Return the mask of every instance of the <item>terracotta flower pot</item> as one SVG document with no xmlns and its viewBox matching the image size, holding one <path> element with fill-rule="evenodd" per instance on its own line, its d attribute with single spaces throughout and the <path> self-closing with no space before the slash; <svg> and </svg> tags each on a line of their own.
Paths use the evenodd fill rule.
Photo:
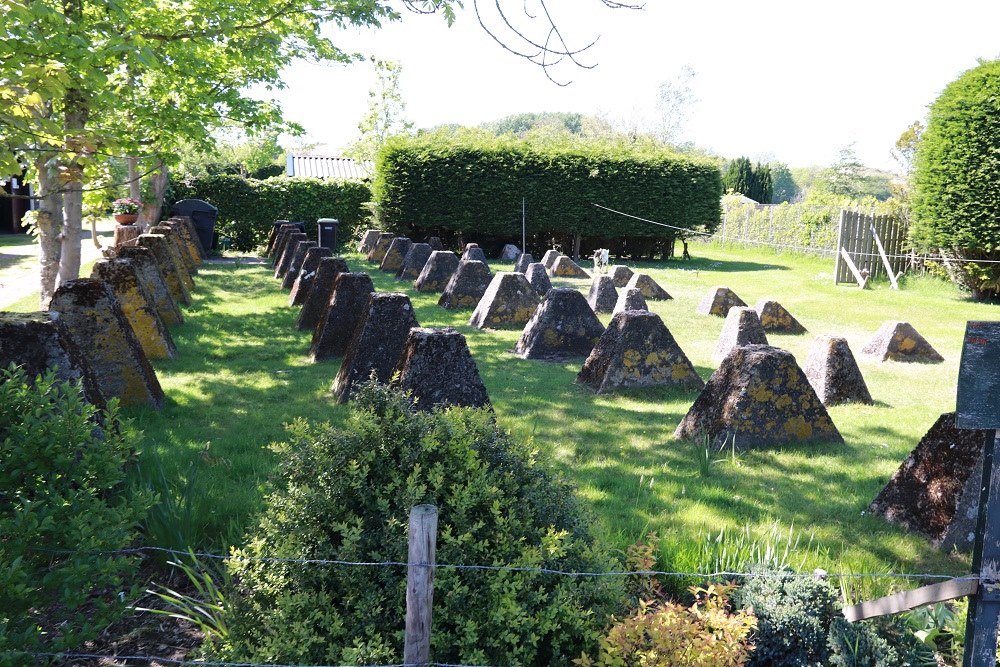
<svg viewBox="0 0 1000 667">
<path fill-rule="evenodd" d="M 126 213 L 122 214 L 115 214 L 114 218 L 117 223 L 125 225 L 128 224 L 134 224 L 138 218 L 138 214 L 134 213 Z"/>
</svg>

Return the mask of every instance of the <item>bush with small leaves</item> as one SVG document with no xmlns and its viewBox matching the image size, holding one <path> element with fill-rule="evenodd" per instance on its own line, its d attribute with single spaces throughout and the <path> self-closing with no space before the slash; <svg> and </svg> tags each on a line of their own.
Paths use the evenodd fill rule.
<svg viewBox="0 0 1000 667">
<path fill-rule="evenodd" d="M 823 667 L 830 665 L 845 667 L 876 667 L 934 665 L 932 653 L 904 628 L 902 622 L 891 618 L 848 624 L 841 614 L 837 591 L 827 580 L 811 576 L 799 576 L 789 569 L 776 570 L 759 568 L 754 571 L 733 595 L 734 604 L 741 607 L 752 607 L 759 622 L 754 636 L 755 650 L 748 665 L 764 667 Z"/>
<path fill-rule="evenodd" d="M 713 584 L 704 588 L 692 587 L 691 592 L 696 598 L 690 608 L 674 602 L 653 603 L 641 600 L 634 615 L 614 625 L 603 641 L 596 661 L 585 654 L 573 662 L 580 667 L 738 667 L 746 664 L 753 648 L 749 637 L 757 622 L 751 609 L 732 613 L 728 608 L 728 597 L 734 586 Z"/>
<path fill-rule="evenodd" d="M 52 371 L 31 381 L 21 368 L 0 369 L 0 652 L 23 650 L 57 651 L 76 646 L 125 610 L 118 593 L 126 590 L 137 564 L 136 558 L 106 553 L 128 547 L 136 537 L 136 526 L 152 502 L 148 494 L 129 492 L 125 469 L 134 463 L 130 435 L 118 416 L 114 401 L 104 413 L 84 401 L 78 385 L 57 380 Z"/>
<path fill-rule="evenodd" d="M 406 568 L 398 566 L 311 565 L 281 560 L 244 560 L 241 556 L 376 562 L 406 562 L 408 517 L 411 507 L 428 502 L 438 507 L 437 563 L 522 567 L 531 571 L 438 568 L 435 572 L 432 658 L 439 662 L 472 664 L 567 665 L 584 650 L 594 650 L 612 608 L 622 603 L 624 595 L 618 578 L 567 577 L 533 570 L 606 571 L 617 566 L 594 546 L 585 516 L 572 489 L 534 459 L 534 454 L 497 429 L 489 412 L 464 409 L 417 413 L 403 393 L 367 382 L 358 393 L 348 425 L 339 431 L 298 422 L 290 428 L 292 442 L 282 447 L 281 482 L 268 497 L 258 528 L 249 534 L 246 547 L 235 552 L 228 563 L 240 586 L 231 603 L 230 632 L 220 655 L 229 660 L 299 664 L 365 664 L 401 662 Z"/>
</svg>

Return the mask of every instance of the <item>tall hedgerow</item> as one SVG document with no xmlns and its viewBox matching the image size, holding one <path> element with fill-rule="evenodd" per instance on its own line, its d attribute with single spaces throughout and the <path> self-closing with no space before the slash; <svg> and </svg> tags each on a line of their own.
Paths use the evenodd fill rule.
<svg viewBox="0 0 1000 667">
<path fill-rule="evenodd" d="M 368 214 L 363 205 L 371 199 L 369 184 L 364 181 L 291 177 L 276 177 L 260 180 L 227 174 L 218 174 L 174 184 L 174 200 L 190 198 L 202 199 L 219 208 L 217 232 L 230 238 L 234 249 L 248 251 L 266 243 L 274 221 L 280 219 L 305 222 L 309 238 L 316 238 L 316 221 L 320 218 L 333 218 L 339 220 L 338 241 L 342 248 Z"/>
<path fill-rule="evenodd" d="M 594 547 L 585 516 L 572 490 L 494 425 L 490 412 L 464 409 L 418 414 L 402 393 L 369 383 L 359 392 L 349 424 L 343 431 L 297 423 L 291 429 L 293 440 L 282 449 L 281 482 L 268 499 L 258 528 L 249 534 L 247 545 L 230 560 L 231 571 L 241 583 L 223 653 L 230 660 L 292 664 L 378 664 L 402 662 L 406 568 L 398 566 L 355 566 L 241 559 L 245 556 L 368 562 L 406 562 L 408 513 L 415 504 L 431 503 L 438 507 L 437 563 L 605 572 L 614 565 Z M 495 571 L 440 568 L 435 571 L 431 657 L 437 662 L 477 665 L 567 665 L 585 650 L 593 652 L 611 608 L 623 600 L 618 578 L 576 578 L 529 571 Z"/>
<path fill-rule="evenodd" d="M 720 220 L 721 175 L 716 161 L 678 154 L 652 143 L 608 142 L 559 140 L 542 143 L 472 131 L 448 133 L 433 132 L 411 137 L 401 136 L 390 139 L 376 157 L 376 176 L 371 188 L 380 226 L 415 236 L 459 234 L 515 240 L 521 238 L 523 202 L 528 234 L 538 236 L 569 234 L 601 239 L 624 237 L 671 240 L 680 233 L 675 229 L 612 213 L 593 204 L 599 204 L 634 216 L 680 228 L 711 232 Z"/>
<path fill-rule="evenodd" d="M 931 106 L 927 126 L 918 144 L 914 167 L 911 237 L 916 246 L 925 250 L 937 250 L 960 261 L 952 266 L 951 277 L 979 298 L 1000 296 L 1000 265 L 981 262 L 1000 260 L 1000 60 L 986 62 L 966 72 L 948 86 Z"/>
</svg>

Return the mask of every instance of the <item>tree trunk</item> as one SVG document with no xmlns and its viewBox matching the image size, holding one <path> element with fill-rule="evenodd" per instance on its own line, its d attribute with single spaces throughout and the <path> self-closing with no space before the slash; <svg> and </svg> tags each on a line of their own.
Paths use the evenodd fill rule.
<svg viewBox="0 0 1000 667">
<path fill-rule="evenodd" d="M 65 97 L 65 116 L 66 146 L 77 154 L 66 165 L 63 189 L 63 205 L 64 215 L 62 241 L 62 254 L 60 259 L 59 276 L 60 283 L 79 278 L 81 258 L 83 195 L 83 170 L 79 156 L 88 150 L 84 143 L 82 132 L 88 120 L 88 104 L 79 90 L 69 90 Z"/>
<path fill-rule="evenodd" d="M 57 189 L 57 185 L 47 165 L 50 156 L 43 153 L 36 158 L 35 164 L 37 172 L 39 205 L 37 223 L 40 252 L 40 309 L 46 310 L 57 286 L 62 246 L 61 231 L 63 224 L 62 196 Z"/>
<path fill-rule="evenodd" d="M 157 169 L 149 175 L 149 190 L 151 194 L 152 201 L 143 205 L 140 211 L 137 224 L 144 230 L 160 221 L 163 201 L 169 182 L 169 176 L 167 168 L 163 161 L 159 160 Z"/>
<path fill-rule="evenodd" d="M 578 233 L 574 235 L 573 244 L 573 259 L 576 263 L 580 261 L 581 235 Z"/>
<path fill-rule="evenodd" d="M 138 165 L 138 158 L 134 157 L 128 157 L 127 160 L 129 187 L 129 197 L 137 200 L 141 200 L 141 186 Z"/>
</svg>

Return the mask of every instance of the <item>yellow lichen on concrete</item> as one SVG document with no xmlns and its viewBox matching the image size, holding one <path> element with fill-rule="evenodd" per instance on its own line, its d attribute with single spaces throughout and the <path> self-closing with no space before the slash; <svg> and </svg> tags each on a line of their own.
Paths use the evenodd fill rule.
<svg viewBox="0 0 1000 667">
<path fill-rule="evenodd" d="M 787 420 L 784 425 L 784 431 L 789 434 L 801 439 L 805 440 L 811 437 L 813 432 L 813 427 L 806 420 L 803 416 L 799 415 Z"/>
<path fill-rule="evenodd" d="M 904 337 L 899 344 L 899 350 L 902 352 L 908 352 L 912 350 L 916 347 L 916 341 L 909 337 Z"/>
<path fill-rule="evenodd" d="M 761 384 L 752 389 L 748 392 L 752 399 L 759 402 L 771 401 L 774 395 L 772 391 L 765 385 Z"/>
<path fill-rule="evenodd" d="M 547 327 L 543 332 L 543 340 L 546 345 L 552 347 L 560 347 L 563 342 L 563 337 L 555 330 Z"/>
<path fill-rule="evenodd" d="M 784 409 L 790 406 L 793 402 L 791 396 L 787 394 L 783 394 L 775 400 L 775 407 L 780 410 Z"/>
<path fill-rule="evenodd" d="M 638 350 L 631 349 L 624 351 L 623 358 L 623 365 L 628 369 L 637 367 L 641 359 L 641 354 Z"/>
<path fill-rule="evenodd" d="M 679 381 L 691 377 L 693 375 L 689 367 L 682 363 L 674 363 L 671 368 L 671 378 L 675 381 Z"/>
</svg>

